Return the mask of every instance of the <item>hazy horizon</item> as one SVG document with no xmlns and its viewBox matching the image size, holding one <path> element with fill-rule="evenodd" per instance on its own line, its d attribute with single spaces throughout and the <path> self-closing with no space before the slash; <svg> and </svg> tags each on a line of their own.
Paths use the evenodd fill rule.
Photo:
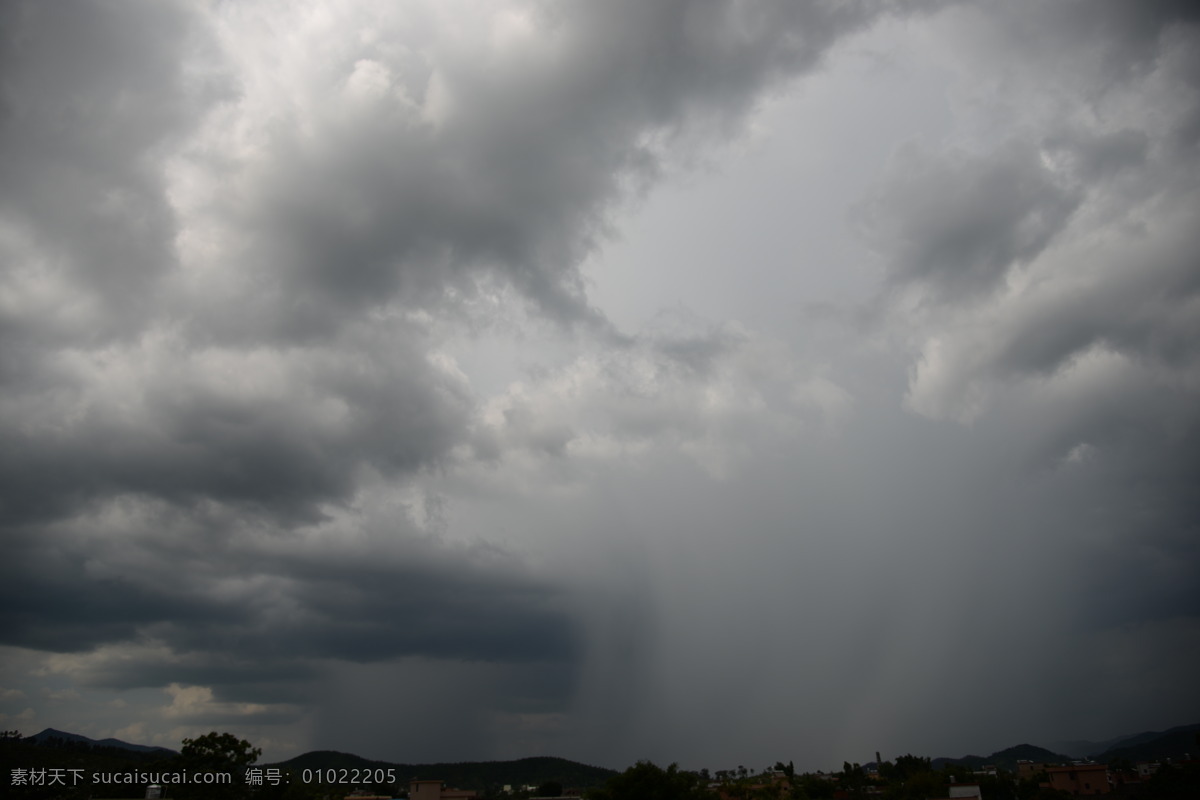
<svg viewBox="0 0 1200 800">
<path fill-rule="evenodd" d="M 878 753 L 861 762 L 843 758 L 844 763 L 860 763 L 865 766 L 876 762 L 874 756 L 879 755 L 883 762 L 892 762 L 905 755 L 927 758 L 936 761 L 940 759 L 987 758 L 1010 749 L 1032 746 L 1069 758 L 1096 757 L 1114 749 L 1126 746 L 1125 740 L 1143 737 L 1150 733 L 1166 735 L 1178 728 L 1195 728 L 1197 723 L 1179 725 L 1163 731 L 1138 731 L 1103 740 L 1074 740 L 1046 743 L 1021 742 L 990 752 L 965 752 L 954 754 L 903 753 L 887 754 Z M 285 763 L 299 757 L 316 753 L 331 752 L 361 757 L 370 760 L 391 763 L 406 763 L 384 757 L 373 759 L 333 748 L 326 748 L 282 755 L 271 759 L 260 757 L 256 764 Z M 576 759 L 568 759 L 577 763 L 621 772 L 634 764 L 612 765 L 598 764 Z M 721 769 L 735 770 L 733 765 L 697 765 L 682 767 L 696 771 L 707 769 L 714 775 Z M 81 736 L 75 732 L 46 728 L 33 735 L 39 737 L 46 733 L 65 734 L 70 737 Z M 761 767 L 748 768 L 753 775 L 772 770 L 780 760 L 776 760 Z M 138 742 L 129 742 L 111 737 L 99 740 L 84 737 L 94 742 L 117 741 L 137 747 L 146 747 Z M 516 756 L 501 763 L 540 757 L 563 758 L 553 754 L 539 756 Z M 832 764 L 823 768 L 813 768 L 807 771 L 838 772 L 842 766 Z M 427 762 L 430 763 L 457 764 L 463 761 Z M 177 748 L 166 748 L 178 753 Z M 466 763 L 491 763 L 490 761 L 476 762 Z M 1084 752 L 1081 747 L 1091 748 Z M 665 762 L 659 766 L 669 766 Z"/>
</svg>

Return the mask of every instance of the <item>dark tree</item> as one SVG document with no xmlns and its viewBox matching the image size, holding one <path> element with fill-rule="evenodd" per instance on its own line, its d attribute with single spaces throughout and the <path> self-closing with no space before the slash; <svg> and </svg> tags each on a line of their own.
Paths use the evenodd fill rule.
<svg viewBox="0 0 1200 800">
<path fill-rule="evenodd" d="M 246 770 L 256 762 L 263 751 L 229 733 L 214 732 L 192 739 L 184 739 L 179 758 L 180 768 L 195 777 L 187 783 L 169 787 L 170 795 L 181 800 L 201 799 L 206 800 L 237 800 L 248 797 L 250 793 L 246 778 Z"/>
<path fill-rule="evenodd" d="M 624 772 L 609 779 L 603 788 L 594 791 L 588 795 L 593 800 L 713 800 L 699 774 L 679 770 L 676 764 L 672 764 L 665 770 L 648 761 L 640 761 Z"/>
<path fill-rule="evenodd" d="M 894 774 L 898 779 L 903 780 L 915 775 L 932 771 L 931 759 L 927 757 L 920 757 L 909 754 L 897 757 L 894 767 Z"/>
<path fill-rule="evenodd" d="M 1200 764 L 1192 762 L 1179 765 L 1163 764 L 1144 787 L 1144 796 L 1158 800 L 1193 800 L 1200 796 Z"/>
</svg>

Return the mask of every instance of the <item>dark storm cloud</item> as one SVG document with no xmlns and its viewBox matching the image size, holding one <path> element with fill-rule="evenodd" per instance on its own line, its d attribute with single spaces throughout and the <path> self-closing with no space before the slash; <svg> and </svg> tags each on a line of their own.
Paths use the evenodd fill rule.
<svg viewBox="0 0 1200 800">
<path fill-rule="evenodd" d="M 530 6 L 532 55 L 462 53 L 446 30 L 435 34 L 431 55 L 417 57 L 401 20 L 369 10 L 361 20 L 378 26 L 378 39 L 323 63 L 286 50 L 288 39 L 240 41 L 228 32 L 256 16 L 254 6 L 215 9 L 230 16 L 226 29 L 181 6 L 10 4 L 5 32 L 5 222 L 11 227 L 6 280 L 20 299 L 1 308 L 8 397 L 2 409 L 4 516 L 13 522 L 54 518 L 94 499 L 130 492 L 188 505 L 210 499 L 302 518 L 352 496 L 362 468 L 400 475 L 436 463 L 459 439 L 471 401 L 465 385 L 426 358 L 433 343 L 395 309 L 450 310 L 477 291 L 476 281 L 493 274 L 555 318 L 599 320 L 584 298 L 578 263 L 606 229 L 609 208 L 635 185 L 647 185 L 692 128 L 720 138 L 733 130 L 764 88 L 813 65 L 836 38 L 867 23 L 874 13 L 860 6 L 757 5 L 747 8 L 687 3 Z M 261 48 L 290 86 L 261 94 L 252 69 L 236 74 Z M 221 138 L 230 131 L 250 131 L 255 158 L 245 156 L 246 141 Z M 322 39 L 351 33 L 337 16 Z M 216 187 L 208 200 L 192 197 L 206 179 Z M 105 350 L 105 336 L 118 329 L 126 336 Z M 435 113 L 439 91 L 450 110 Z"/>
<path fill-rule="evenodd" d="M 610 210 L 634 188 L 649 186 L 671 160 L 688 157 L 689 135 L 725 136 L 734 131 L 764 89 L 815 64 L 833 41 L 876 16 L 866 5 L 625 3 L 522 6 L 534 31 L 507 51 L 481 34 L 465 35 L 471 51 L 435 41 L 436 63 L 395 45 L 404 28 L 384 15 L 368 18 L 378 29 L 379 40 L 307 77 L 314 92 L 345 89 L 341 104 L 309 112 L 315 101 L 302 95 L 279 107 L 292 125 L 272 124 L 268 161 L 254 166 L 255 193 L 242 199 L 254 224 L 247 258 L 264 265 L 268 293 L 278 293 L 262 322 L 272 319 L 284 336 L 319 335 L 343 323 L 349 313 L 393 301 L 422 305 L 445 303 L 447 289 L 471 295 L 478 275 L 495 275 L 557 320 L 601 322 L 585 297 L 578 264 L 608 231 Z M 358 107 L 360 91 L 376 99 L 366 111 Z"/>
<path fill-rule="evenodd" d="M 1021 49 L 1041 55 L 1054 50 L 1077 57 L 1084 51 L 1094 47 L 1102 53 L 1100 77 L 1110 80 L 1120 80 L 1152 68 L 1161 54 L 1161 38 L 1173 29 L 1200 21 L 1200 11 L 1188 0 L 1161 0 L 1132 4 L 1118 0 L 1072 0 L 1045 8 L 1033 4 L 1009 3 L 992 4 L 1009 26 L 1008 33 L 1021 37 Z"/>
<path fill-rule="evenodd" d="M 114 334 L 134 332 L 151 309 L 159 280 L 172 265 L 175 222 L 159 174 L 164 156 L 199 119 L 202 112 L 220 93 L 220 84 L 186 72 L 185 59 L 203 49 L 197 18 L 184 6 L 172 3 L 60 3 L 12 2 L 0 10 L 0 74 L 4 74 L 0 108 L 0 212 L 9 233 L 20 232 L 4 259 L 17 278 L 36 279 L 36 271 L 51 274 L 69 286 L 69 295 L 58 299 L 82 308 L 74 321 L 64 308 L 6 308 L 0 323 L 9 337 L 27 334 L 34 348 L 61 343 L 65 337 L 92 342 Z"/>
<path fill-rule="evenodd" d="M 1048 139 L 1045 144 L 1049 151 L 1056 155 L 1061 154 L 1074 161 L 1081 178 L 1086 181 L 1090 181 L 1118 176 L 1123 171 L 1143 166 L 1148 154 L 1149 138 L 1144 131 L 1126 129 L 1108 133 L 1079 136 L 1076 140 L 1066 136 L 1060 140 Z"/>
<path fill-rule="evenodd" d="M 429 10 L 400 16 L 367 6 L 335 13 L 294 37 L 262 35 L 259 7 L 146 4 L 7 4 L 3 28 L 3 277 L 10 299 L 1 309 L 5 398 L 0 407 L 1 512 L 14 558 L 6 565 L 4 641 L 26 647 L 77 652 L 114 642 L 155 640 L 182 654 L 218 651 L 369 661 L 408 655 L 517 662 L 572 659 L 574 635 L 550 585 L 519 570 L 406 556 L 352 562 L 237 550 L 247 535 L 282 540 L 356 502 L 368 476 L 400 479 L 441 463 L 466 433 L 473 399 L 464 378 L 436 354 L 427 320 L 470 314 L 470 301 L 491 284 L 511 287 L 551 319 L 606 324 L 586 300 L 578 265 L 606 233 L 612 205 L 650 184 L 696 142 L 733 134 L 764 90 L 815 65 L 836 39 L 867 24 L 878 13 L 865 5 L 629 3 L 521 7 L 516 34 L 467 26 L 465 39 Z M 701 366 L 715 356 L 701 343 L 678 342 L 677 360 Z M 308 49 L 342 39 L 352 45 L 315 60 Z M 127 509 L 153 509 L 147 522 Z"/>
<path fill-rule="evenodd" d="M 990 65 L 985 47 L 961 59 L 980 100 L 1016 115 L 980 141 L 901 146 L 857 217 L 886 262 L 885 303 L 903 345 L 877 344 L 857 329 L 803 366 L 775 333 L 693 321 L 626 336 L 590 303 L 584 260 L 611 235 L 622 204 L 734 136 L 770 92 L 817 68 L 835 44 L 888 15 L 941 4 L 629 2 L 478 6 L 309 3 L 284 16 L 262 4 L 9 4 L 1 14 L 0 386 L 0 643 L 36 651 L 44 674 L 86 687 L 172 697 L 153 720 L 215 725 L 312 723 L 322 745 L 377 755 L 394 741 L 434 759 L 571 742 L 620 759 L 779 745 L 804 724 L 814 753 L 856 746 L 879 730 L 919 729 L 944 696 L 975 709 L 977 681 L 1014 666 L 996 693 L 1035 713 L 1047 693 L 1071 710 L 1116 681 L 1111 670 L 1072 686 L 1079 641 L 1187 664 L 1195 624 L 1197 367 L 1194 131 L 1199 130 L 1194 12 L 1182 4 L 976 4 L 934 22 L 979 27 L 1002 57 Z M 530 354 L 531 373 L 484 400 L 455 360 L 461 341 L 533 319 L 572 339 Z M 1143 699 L 1193 691 L 1175 675 Z"/>
<path fill-rule="evenodd" d="M 311 518 L 322 503 L 340 500 L 353 492 L 359 469 L 372 468 L 387 474 L 408 473 L 432 462 L 455 442 L 471 402 L 462 381 L 431 363 L 410 341 L 380 341 L 374 335 L 290 355 L 267 350 L 228 354 L 194 349 L 179 341 L 144 346 L 126 355 L 101 353 L 67 363 L 49 363 L 35 373 L 10 405 L 9 424 L 0 433 L 0 478 L 8 488 L 0 512 L 11 524 L 59 516 L 91 500 L 129 492 L 168 499 L 186 506 L 209 499 L 298 518 Z"/>
<path fill-rule="evenodd" d="M 1192 369 L 1200 356 L 1200 346 L 1188 304 L 1200 287 L 1194 266 L 1195 255 L 1187 242 L 1177 241 L 1174 248 L 1145 257 L 1138 271 L 1130 270 L 1119 279 L 1083 290 L 1050 308 L 1043 308 L 1027 315 L 1023 326 L 1013 331 L 998 359 L 998 366 L 1017 372 L 1052 373 L 1089 348 L 1100 346 L 1148 359 L 1173 369 Z"/>
<path fill-rule="evenodd" d="M 1013 456 L 997 482 L 1023 494 L 1022 509 L 1007 513 L 1005 541 L 1027 534 L 1030 547 L 1058 548 L 1067 583 L 1028 590 L 1062 618 L 1058 635 L 1077 642 L 1103 668 L 1079 683 L 1070 669 L 1036 678 L 1052 716 L 1078 712 L 1086 698 L 1105 694 L 1133 707 L 1145 697 L 1127 677 L 1151 661 L 1162 665 L 1159 680 L 1168 684 L 1196 665 L 1195 633 L 1200 627 L 1198 539 L 1200 506 L 1193 498 L 1200 465 L 1196 457 L 1200 327 L 1195 313 L 1200 259 L 1194 234 L 1200 182 L 1192 145 L 1181 135 L 1200 104 L 1194 54 L 1199 33 L 1192 8 L 1101 3 L 1011 7 L 986 23 L 1000 45 L 979 63 L 999 76 L 979 95 L 1015 115 L 1016 137 L 963 157 L 908 146 L 897 153 L 880 189 L 862 206 L 866 229 L 882 252 L 891 280 L 933 302 L 911 304 L 911 295 L 891 307 L 921 342 L 909 379 L 909 408 L 927 416 L 967 421 L 981 445 Z M 963 536 L 980 547 L 994 533 Z M 1063 652 L 1058 664 L 1077 658 Z"/>
<path fill-rule="evenodd" d="M 331 574 L 325 564 L 293 564 L 287 575 L 307 584 L 304 611 L 313 617 L 294 633 L 295 641 L 283 644 L 289 652 L 324 657 L 334 654 L 357 661 L 379 660 L 419 653 L 434 657 L 512 662 L 571 660 L 575 647 L 572 629 L 562 607 L 561 589 L 539 584 L 519 574 L 508 575 L 494 568 L 482 570 L 467 559 L 438 565 L 353 565 L 348 575 Z"/>
<path fill-rule="evenodd" d="M 1011 57 L 1005 78 L 1018 85 L 1038 80 L 1048 63 L 1072 53 L 1085 65 L 1088 49 L 1141 53 L 1148 66 L 1135 74 L 1111 74 L 1093 64 L 1063 79 L 1079 92 L 1058 115 L 1034 112 L 1024 126 L 1026 136 L 974 155 L 937 153 L 913 143 L 898 149 L 878 189 L 855 210 L 860 230 L 883 257 L 893 285 L 921 287 L 929 298 L 948 303 L 946 316 L 931 310 L 934 327 L 947 324 L 955 308 L 973 307 L 990 317 L 962 332 L 970 338 L 987 327 L 990 337 L 969 359 L 1000 375 L 1053 375 L 1095 347 L 1153 362 L 1182 376 L 1196 369 L 1199 342 L 1190 305 L 1200 286 L 1192 228 L 1198 195 L 1193 151 L 1179 139 L 1177 126 L 1200 110 L 1200 76 L 1193 46 L 1200 33 L 1194 11 L 1172 3 L 1140 5 L 1062 4 L 1008 23 L 1040 29 L 1033 41 L 1016 46 L 1035 66 Z M 1084 36 L 1067 21 L 1094 15 Z"/>
<path fill-rule="evenodd" d="M 1081 631 L 1183 619 L 1200 619 L 1200 597 L 1194 588 L 1200 584 L 1200 505 L 1191 489 L 1200 470 L 1196 447 L 1200 432 L 1193 395 L 1145 371 L 1140 385 L 1132 378 L 1112 382 L 1068 403 L 1047 403 L 1037 406 L 1041 416 L 1033 422 L 1003 421 L 1011 441 L 1020 442 L 1028 461 L 1020 465 L 1057 493 L 1057 498 L 1037 493 L 1029 502 L 1057 509 L 1047 514 L 1062 528 L 1082 525 L 1091 533 L 1077 550 L 1082 581 L 1077 594 L 1077 621 Z M 1024 423 L 1029 430 L 1021 434 L 1009 427 Z"/>
<path fill-rule="evenodd" d="M 898 285 L 913 283 L 929 288 L 937 297 L 951 301 L 988 292 L 1003 281 L 1010 268 L 1034 260 L 1060 230 L 1080 199 L 1041 163 L 1037 149 L 1027 145 L 1015 144 L 987 157 L 939 153 L 935 155 L 911 146 L 897 154 L 891 172 L 879 193 L 858 209 L 859 221 L 868 239 L 878 251 L 887 255 L 891 281 Z"/>
<path fill-rule="evenodd" d="M 1044 8 L 1020 4 L 1002 4 L 981 38 L 996 48 L 997 79 L 1016 82 L 1041 80 L 1046 71 L 1062 69 L 1062 90 L 1075 93 L 1059 102 L 1095 115 L 1090 123 L 1071 112 L 1026 123 L 1021 136 L 986 152 L 945 152 L 920 144 L 907 144 L 897 151 L 877 191 L 855 209 L 855 220 L 864 236 L 886 259 L 890 281 L 898 285 L 918 284 L 934 297 L 949 301 L 972 300 L 1000 286 L 1011 269 L 1027 265 L 1051 245 L 1091 193 L 1127 194 L 1140 201 L 1148 185 L 1160 192 L 1172 182 L 1170 163 L 1191 157 L 1181 135 L 1200 108 L 1200 76 L 1193 47 L 1200 15 L 1188 4 L 1163 2 L 1136 6 L 1121 2 L 1073 3 Z M 1149 83 L 1171 106 L 1129 118 L 1123 127 L 1112 127 L 1123 116 L 1114 97 Z"/>
<path fill-rule="evenodd" d="M 282 554 L 268 548 L 226 543 L 216 557 L 167 527 L 131 541 L 128 531 L 115 531 L 105 540 L 60 530 L 54 543 L 9 542 L 18 557 L 4 567 L 3 644 L 64 652 L 84 652 L 107 642 L 151 640 L 181 654 L 236 653 L 240 670 L 255 675 L 253 657 L 336 658 L 358 661 L 384 660 L 409 655 L 506 662 L 571 661 L 575 648 L 570 622 L 563 609 L 561 589 L 481 552 L 415 544 L 398 548 L 385 538 L 366 545 L 324 544 L 314 551 Z M 119 566 L 125 556 L 114 548 L 137 548 L 138 571 Z M 217 679 L 231 665 L 213 658 L 200 670 Z M 146 541 L 156 535 L 174 542 Z M 44 598 L 40 603 L 21 602 L 30 597 Z"/>
<path fill-rule="evenodd" d="M 81 555 L 59 561 L 61 554 L 14 541 L 10 534 L 6 539 L 6 550 L 14 555 L 3 568 L 4 582 L 0 594 L 4 609 L 0 614 L 0 631 L 4 644 L 54 651 L 85 650 L 107 642 L 128 640 L 136 637 L 139 627 L 166 619 L 178 621 L 179 625 L 233 623 L 242 615 L 234 609 L 216 607 L 211 603 L 184 596 L 167 596 L 127 580 L 117 579 L 95 580 L 84 572 Z"/>
</svg>

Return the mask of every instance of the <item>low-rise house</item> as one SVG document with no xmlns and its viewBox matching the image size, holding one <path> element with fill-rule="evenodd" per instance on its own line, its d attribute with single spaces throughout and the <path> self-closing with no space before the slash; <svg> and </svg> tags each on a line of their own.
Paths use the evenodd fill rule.
<svg viewBox="0 0 1200 800">
<path fill-rule="evenodd" d="M 472 800 L 478 797 L 479 793 L 473 790 L 462 790 L 447 787 L 444 781 L 438 780 L 412 780 L 409 785 L 409 800 Z"/>
<path fill-rule="evenodd" d="M 1034 762 L 1030 760 L 1017 760 L 1017 774 L 1019 779 L 1031 779 L 1039 773 L 1043 772 L 1051 765 L 1044 762 Z"/>
<path fill-rule="evenodd" d="M 1050 788 L 1062 791 L 1079 796 L 1106 794 L 1111 792 L 1107 766 L 1103 764 L 1092 764 L 1079 763 L 1066 766 L 1046 767 Z"/>
</svg>

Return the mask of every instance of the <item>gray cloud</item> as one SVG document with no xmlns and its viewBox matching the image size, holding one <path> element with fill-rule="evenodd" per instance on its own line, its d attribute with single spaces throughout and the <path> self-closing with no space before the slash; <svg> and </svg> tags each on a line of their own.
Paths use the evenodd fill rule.
<svg viewBox="0 0 1200 800">
<path fill-rule="evenodd" d="M 1105 670 L 1074 686 L 1070 669 L 1046 684 L 1048 714 L 1065 714 L 1086 698 L 1120 686 L 1124 697 L 1134 696 L 1123 675 L 1135 652 L 1154 652 L 1164 666 L 1163 680 L 1195 664 L 1197 507 L 1188 488 L 1200 473 L 1192 452 L 1199 419 L 1196 413 L 1197 344 L 1194 228 L 1197 176 L 1189 148 L 1177 134 L 1199 99 L 1189 50 L 1194 48 L 1196 27 L 1185 15 L 1100 5 L 1094 19 L 1075 28 L 1065 20 L 1084 6 L 1061 6 L 1043 19 L 1035 15 L 1016 26 L 1031 33 L 1029 42 L 1017 43 L 999 26 L 1009 65 L 989 101 L 1017 111 L 1026 143 L 993 149 L 975 158 L 976 169 L 950 188 L 927 177 L 954 171 L 927 159 L 917 185 L 936 188 L 938 200 L 918 199 L 915 207 L 957 196 L 978 225 L 975 249 L 943 247 L 937 226 L 920 227 L 920 213 L 906 208 L 896 173 L 868 202 L 874 232 L 887 231 L 889 274 L 931 291 L 940 304 L 893 306 L 919 342 L 907 393 L 910 408 L 931 417 L 967 420 L 981 440 L 1015 455 L 1007 481 L 1030 481 L 1011 529 L 1034 532 L 1030 545 L 1072 542 L 1078 562 L 1070 587 L 1038 595 L 1068 616 L 1060 623 Z M 1043 189 L 1010 206 L 974 204 L 967 190 L 973 177 L 988 176 L 981 194 L 990 204 L 1015 195 L 1005 190 L 1004 172 Z M 1038 97 L 1036 85 L 1059 63 L 1065 67 L 1051 105 L 1017 106 L 1011 97 Z M 1002 254 L 974 295 L 952 291 L 979 275 L 977 254 Z M 1047 223 L 1018 233 L 1023 213 Z M 1127 13 L 1139 18 L 1126 29 L 1113 21 Z M 1070 654 L 1058 654 L 1057 664 L 1074 662 Z M 948 207 L 937 219 L 957 219 Z M 928 249 L 904 248 L 910 240 Z"/>
<path fill-rule="evenodd" d="M 626 194 L 628 182 L 647 184 L 689 128 L 732 130 L 763 89 L 815 63 L 832 41 L 870 19 L 867 11 L 764 6 L 738 11 L 686 4 L 524 9 L 536 38 L 524 44 L 479 38 L 497 51 L 491 64 L 473 57 L 433 16 L 398 17 L 376 10 L 349 11 L 316 36 L 345 35 L 358 22 L 377 26 L 372 43 L 316 63 L 291 40 L 258 37 L 259 9 L 227 9 L 214 21 L 173 5 L 90 7 L 78 14 L 28 3 L 11 7 L 7 35 L 8 170 L 6 220 L 14 228 L 7 279 L 20 299 L 4 309 L 9 398 L 4 407 L 6 514 L 12 520 L 51 518 L 66 506 L 121 492 L 194 502 L 209 498 L 303 516 L 353 495 L 357 470 L 406 473 L 434 463 L 454 445 L 471 401 L 465 385 L 426 359 L 430 345 L 402 309 L 450 309 L 492 273 L 555 318 L 603 321 L 585 300 L 577 265 L 605 232 L 608 208 Z M 256 57 L 276 57 L 283 81 L 263 85 Z M 417 52 L 405 37 L 434 35 L 434 48 Z M 533 44 L 527 58 L 509 58 L 509 48 Z M 565 54 L 565 64 L 547 73 L 541 65 Z M 105 337 L 119 330 L 125 338 L 106 350 Z M 389 322 L 365 323 L 363 314 L 383 315 Z M 162 35 L 132 35 L 150 25 Z"/>
<path fill-rule="evenodd" d="M 747 20 L 746 40 L 721 41 L 725 22 L 679 6 L 638 19 L 609 11 L 546 20 L 579 54 L 557 83 L 530 82 L 527 68 L 496 72 L 448 49 L 436 66 L 380 46 L 329 64 L 351 107 L 379 79 L 413 67 L 428 90 L 453 93 L 452 116 L 417 120 L 377 101 L 347 129 L 342 114 L 241 119 L 242 127 L 268 140 L 267 157 L 248 162 L 217 128 L 257 99 L 222 66 L 203 63 L 234 43 L 179 6 L 84 8 L 78 13 L 29 4 L 7 7 L 5 159 L 6 284 L 17 300 L 5 305 L 4 508 L 10 572 L 5 583 L 5 642 L 26 648 L 86 654 L 147 642 L 164 651 L 135 665 L 116 657 L 80 674 L 85 685 L 124 688 L 182 683 L 216 687 L 215 702 L 250 694 L 265 672 L 296 659 L 383 662 L 406 657 L 555 665 L 548 674 L 552 709 L 562 707 L 577 643 L 560 587 L 519 570 L 434 546 L 424 558 L 406 549 L 387 557 L 385 540 L 412 541 L 416 534 L 401 523 L 385 539 L 298 557 L 246 544 L 257 537 L 295 544 L 295 525 L 317 525 L 358 496 L 368 475 L 404 476 L 437 463 L 460 440 L 472 399 L 465 382 L 433 352 L 424 327 L 391 310 L 447 307 L 491 270 L 554 317 L 598 320 L 586 304 L 576 269 L 630 174 L 653 175 L 658 154 L 637 143 L 648 131 L 669 129 L 695 114 L 733 125 L 763 82 L 810 63 L 847 21 L 834 20 L 794 51 L 769 20 Z M 238 720 L 244 709 L 202 704 L 177 713 L 197 725 Z M 190 194 L 197 171 L 219 183 L 217 195 Z M 515 705 L 546 705 L 544 687 Z M 289 680 L 312 686 L 312 674 L 300 666 Z M 263 725 L 292 712 L 254 713 Z M 318 135 L 315 142 L 296 135 L 306 125 Z"/>
<path fill-rule="evenodd" d="M 874 248 L 887 256 L 891 280 L 898 285 L 914 283 L 928 288 L 937 297 L 953 301 L 995 289 L 1012 268 L 1035 259 L 1054 238 L 1079 203 L 1078 197 L 1041 164 L 1036 148 L 1016 143 L 983 159 L 962 154 L 931 154 L 913 146 L 900 151 L 882 188 L 857 211 L 861 227 Z"/>
<path fill-rule="evenodd" d="M 527 6 L 490 36 L 468 25 L 460 38 L 384 13 L 351 15 L 334 23 L 375 25 L 373 44 L 312 69 L 284 42 L 270 43 L 267 50 L 309 81 L 284 98 L 262 98 L 275 112 L 269 120 L 241 119 L 240 124 L 263 127 L 267 158 L 219 170 L 230 188 L 248 179 L 247 189 L 234 200 L 251 226 L 245 251 L 234 256 L 254 264 L 266 309 L 221 328 L 219 336 L 249 324 L 274 326 L 284 338 L 325 335 L 358 311 L 395 302 L 423 307 L 445 304 L 447 293 L 472 295 L 481 276 L 497 276 L 554 319 L 602 322 L 585 297 L 578 264 L 609 232 L 609 210 L 635 187 L 648 187 L 689 144 L 688 136 L 726 137 L 765 89 L 815 64 L 832 42 L 874 18 L 866 7 L 759 4 L 747 8 L 675 3 Z M 407 40 L 415 28 L 434 39 L 419 52 Z"/>
<path fill-rule="evenodd" d="M 378 33 L 355 50 L 315 62 L 289 40 L 259 38 L 260 8 L 215 8 L 213 17 L 173 4 L 49 7 L 31 3 L 6 6 L 3 168 L 7 303 L 4 307 L 3 512 L 10 552 L 5 642 L 38 649 L 81 652 L 110 643 L 150 638 L 183 655 L 211 650 L 370 661 L 406 655 L 516 661 L 571 660 L 573 634 L 548 585 L 524 575 L 433 560 L 312 561 L 237 549 L 246 535 L 286 538 L 355 501 L 367 476 L 402 477 L 439 463 L 462 438 L 473 399 L 465 380 L 433 352 L 425 324 L 407 314 L 450 311 L 492 273 L 554 319 L 603 321 L 587 304 L 577 266 L 606 230 L 608 208 L 636 185 L 648 185 L 690 128 L 727 136 L 766 87 L 815 64 L 833 40 L 870 20 L 866 10 L 764 6 L 740 11 L 687 4 L 525 8 L 535 39 L 499 43 L 480 30 L 466 51 L 434 13 L 400 18 L 378 9 L 351 10 L 310 37 L 343 37 L 366 20 Z M 262 583 L 253 600 L 219 593 L 221 581 Z M 261 82 L 254 58 L 276 57 L 280 83 Z M 405 36 L 434 36 L 434 48 L 418 52 Z M 476 57 L 475 44 L 496 47 L 491 64 Z M 103 538 L 80 534 L 91 524 L 107 532 Z M 142 679 L 162 681 L 160 666 Z"/>
<path fill-rule="evenodd" d="M 0 640 L 13 657 L 0 680 L 31 697 L 73 689 L 77 719 L 106 732 L 141 723 L 156 742 L 218 724 L 270 742 L 281 758 L 312 745 L 404 760 L 559 754 L 614 764 L 646 756 L 715 768 L 769 757 L 826 768 L 886 746 L 941 755 L 1045 735 L 1103 736 L 1071 724 L 1129 728 L 1197 698 L 1196 417 L 1195 120 L 1200 119 L 1195 14 L 1186 4 L 957 4 L 900 4 L 516 3 L 487 9 L 313 3 L 280 20 L 265 4 L 8 4 L 0 15 L 0 516 Z M 803 76 L 837 97 L 849 77 L 821 68 L 862 48 L 936 72 L 920 91 L 946 92 L 947 119 L 899 148 L 865 107 L 832 126 L 864 173 L 893 156 L 853 213 L 886 272 L 861 292 L 872 323 L 837 299 L 824 324 L 804 319 L 811 298 L 796 296 L 794 327 L 686 312 L 671 286 L 636 285 L 672 311 L 635 332 L 619 331 L 589 293 L 623 213 L 718 151 L 738 170 L 779 119 L 763 111 Z M 778 204 L 799 213 L 828 201 L 801 136 Z M 810 252 L 764 223 L 761 249 L 695 256 L 677 283 L 775 251 Z M 810 250 L 850 274 L 863 254 L 831 229 Z M 796 285 L 781 278 L 749 289 L 785 309 Z M 929 708 L 979 709 L 930 728 Z M 734 197 L 722 225 L 746 221 Z"/>
<path fill-rule="evenodd" d="M 461 378 L 429 361 L 415 344 L 417 336 L 401 327 L 401 342 L 372 336 L 275 356 L 271 350 L 225 351 L 193 348 L 185 341 L 149 338 L 129 352 L 60 353 L 27 378 L 22 388 L 7 404 L 0 472 L 10 488 L 1 510 L 10 521 L 54 517 L 90 500 L 128 493 L 171 499 L 186 505 L 210 499 L 300 517 L 313 517 L 322 503 L 340 501 L 353 491 L 358 471 L 372 468 L 389 475 L 410 472 L 435 461 L 456 441 L 471 403 L 469 393 Z"/>
<path fill-rule="evenodd" d="M 1025 55 L 1058 57 L 1089 55 L 1089 51 L 1100 51 L 1098 77 L 1108 81 L 1122 80 L 1153 69 L 1161 53 L 1162 39 L 1173 31 L 1200 21 L 1196 8 L 1184 0 L 1155 0 L 1133 7 L 1118 0 L 1103 0 L 1097 4 L 1074 0 L 1051 9 L 1036 9 L 1035 13 L 1026 13 L 1033 7 L 1008 4 L 1008 8 L 999 8 L 1004 33 L 1021 39 L 1020 43 L 1014 42 Z"/>
<path fill-rule="evenodd" d="M 228 515 L 212 523 L 238 528 L 213 535 L 169 511 L 138 518 L 135 511 L 100 535 L 88 532 L 89 515 L 58 531 L 59 546 L 51 551 L 31 538 L 9 539 L 17 558 L 6 569 L 4 626 L 6 643 L 61 652 L 85 652 L 105 643 L 143 640 L 159 643 L 180 654 L 228 651 L 252 667 L 253 657 L 336 658 L 367 661 L 419 654 L 437 657 L 508 661 L 571 661 L 575 647 L 571 625 L 562 607 L 561 588 L 526 573 L 502 553 L 446 548 L 418 539 L 398 521 L 396 530 L 381 530 L 357 545 L 337 542 L 336 531 L 328 531 L 331 541 L 307 542 Z M 28 597 L 45 597 L 42 603 L 21 602 Z M 72 554 L 64 560 L 58 548 Z"/>
<path fill-rule="evenodd" d="M 186 58 L 204 50 L 205 40 L 200 20 L 183 5 L 134 2 L 118 5 L 6 3 L 0 62 L 5 78 L 0 104 L 5 122 L 0 131 L 0 213 L 4 216 L 7 283 L 33 291 L 38 280 L 59 289 L 55 298 L 32 296 L 33 306 L 4 308 L 4 328 L 18 335 L 28 329 L 31 345 L 44 347 L 57 342 L 97 342 L 114 335 L 130 335 L 153 310 L 157 287 L 174 263 L 175 216 L 164 190 L 161 171 L 166 154 L 184 138 L 224 88 L 218 80 L 188 73 Z"/>
</svg>

